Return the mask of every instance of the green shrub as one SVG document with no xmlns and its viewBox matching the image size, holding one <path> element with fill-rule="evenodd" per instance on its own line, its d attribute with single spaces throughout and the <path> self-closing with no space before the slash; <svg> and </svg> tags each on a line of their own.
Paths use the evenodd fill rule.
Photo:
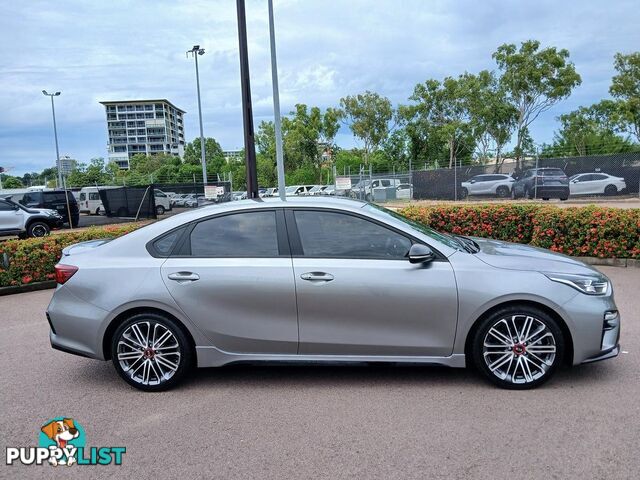
<svg viewBox="0 0 640 480">
<path fill-rule="evenodd" d="M 526 243 L 569 255 L 608 258 L 640 258 L 640 209 L 622 209 L 598 207 L 594 206 L 565 208 L 527 204 L 482 204 L 480 205 L 457 205 L 411 206 L 401 209 L 399 213 L 441 231 L 457 234 L 490 238 L 519 243 Z"/>
<path fill-rule="evenodd" d="M 5 269 L 0 265 L 0 287 L 29 284 L 29 283 L 54 279 L 54 267 L 60 258 L 64 247 L 88 240 L 121 236 L 140 227 L 141 223 L 132 223 L 100 227 L 92 227 L 86 229 L 55 234 L 46 237 L 21 240 L 10 240 L 0 243 L 0 255 L 9 254 L 9 268 Z"/>
</svg>

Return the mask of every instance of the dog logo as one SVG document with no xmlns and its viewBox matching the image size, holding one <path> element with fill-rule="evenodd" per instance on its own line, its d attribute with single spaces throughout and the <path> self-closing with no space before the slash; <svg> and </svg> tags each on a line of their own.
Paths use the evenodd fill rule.
<svg viewBox="0 0 640 480">
<path fill-rule="evenodd" d="M 75 453 L 78 445 L 74 445 L 74 449 L 68 448 L 69 442 L 79 438 L 80 432 L 74 423 L 73 419 L 69 418 L 63 418 L 60 420 L 53 420 L 41 427 L 41 432 L 49 439 L 55 443 L 57 447 L 63 454 L 59 459 L 54 456 L 49 457 L 49 463 L 53 465 L 71 465 L 76 462 Z"/>
<path fill-rule="evenodd" d="M 6 447 L 6 465 L 20 464 L 27 465 L 42 465 L 48 463 L 53 466 L 64 465 L 69 466 L 73 465 L 84 466 L 111 465 L 122 465 L 123 457 L 126 452 L 126 446 L 86 446 L 86 438 L 84 428 L 73 419 L 68 417 L 57 417 L 49 420 L 40 427 L 38 446 L 17 447 L 11 446 Z"/>
</svg>

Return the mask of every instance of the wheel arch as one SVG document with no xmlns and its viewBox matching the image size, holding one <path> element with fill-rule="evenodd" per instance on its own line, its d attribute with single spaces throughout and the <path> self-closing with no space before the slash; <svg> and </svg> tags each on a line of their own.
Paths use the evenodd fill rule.
<svg viewBox="0 0 640 480">
<path fill-rule="evenodd" d="M 564 365 L 572 365 L 574 353 L 573 340 L 571 333 L 566 322 L 558 312 L 546 305 L 542 303 L 531 300 L 510 300 L 498 304 L 491 307 L 482 313 L 473 323 L 466 334 L 464 351 L 466 359 L 471 359 L 471 344 L 476 332 L 483 320 L 495 313 L 497 311 L 508 307 L 525 305 L 539 309 L 546 313 L 556 321 L 562 333 L 565 343 L 565 351 L 563 361 Z"/>
<path fill-rule="evenodd" d="M 102 353 L 105 360 L 111 360 L 111 343 L 113 335 L 119 326 L 127 319 L 134 315 L 145 313 L 152 313 L 168 317 L 178 325 L 188 339 L 194 360 L 197 358 L 196 354 L 195 341 L 189 329 L 181 320 L 171 313 L 166 310 L 157 307 L 147 306 L 136 306 L 127 309 L 117 314 L 108 325 L 102 339 Z"/>
</svg>

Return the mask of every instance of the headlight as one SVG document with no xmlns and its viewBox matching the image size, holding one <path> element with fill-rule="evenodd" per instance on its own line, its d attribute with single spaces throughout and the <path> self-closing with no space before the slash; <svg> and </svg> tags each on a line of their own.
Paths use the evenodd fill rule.
<svg viewBox="0 0 640 480">
<path fill-rule="evenodd" d="M 609 290 L 609 281 L 605 276 L 596 274 L 577 275 L 573 274 L 543 273 L 546 277 L 553 281 L 568 285 L 587 295 L 605 295 Z"/>
</svg>

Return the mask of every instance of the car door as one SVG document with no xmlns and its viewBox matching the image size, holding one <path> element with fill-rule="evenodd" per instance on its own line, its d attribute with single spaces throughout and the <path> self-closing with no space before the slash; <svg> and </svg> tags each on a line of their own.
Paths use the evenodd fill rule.
<svg viewBox="0 0 640 480">
<path fill-rule="evenodd" d="M 375 221 L 357 214 L 341 211 L 297 208 L 289 210 L 286 217 L 293 257 L 293 265 L 297 296 L 300 354 L 345 355 L 398 355 L 447 356 L 452 353 L 457 317 L 457 291 L 453 270 L 444 257 L 428 264 L 410 264 L 406 256 L 413 240 L 408 236 Z"/>
<path fill-rule="evenodd" d="M 161 269 L 162 278 L 174 300 L 188 317 L 204 332 L 215 347 L 226 352 L 251 353 L 296 354 L 298 344 L 298 329 L 294 278 L 282 211 L 259 209 L 219 215 L 203 219 L 189 226 L 177 251 L 166 260 Z"/>
<path fill-rule="evenodd" d="M 18 230 L 22 228 L 24 212 L 8 202 L 0 199 L 0 231 L 11 231 Z"/>
<path fill-rule="evenodd" d="M 589 174 L 583 174 L 573 180 L 573 183 L 570 188 L 570 193 L 575 195 L 588 194 L 592 188 L 593 183 L 592 179 L 593 175 Z"/>
</svg>

